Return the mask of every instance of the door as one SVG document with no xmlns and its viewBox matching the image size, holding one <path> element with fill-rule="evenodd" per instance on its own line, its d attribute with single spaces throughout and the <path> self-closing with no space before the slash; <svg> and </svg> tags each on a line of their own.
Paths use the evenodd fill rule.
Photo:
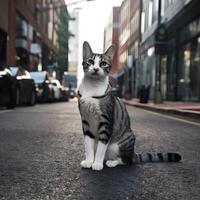
<svg viewBox="0 0 200 200">
<path fill-rule="evenodd" d="M 161 59 L 160 72 L 160 77 L 161 75 L 160 79 L 162 80 L 160 80 L 161 84 L 161 92 L 162 100 L 166 100 L 167 90 L 167 56 L 165 55 L 161 55 Z"/>
</svg>

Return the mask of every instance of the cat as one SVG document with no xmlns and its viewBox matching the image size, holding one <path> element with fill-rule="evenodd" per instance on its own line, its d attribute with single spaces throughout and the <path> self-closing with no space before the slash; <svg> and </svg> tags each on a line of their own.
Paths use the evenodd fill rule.
<svg viewBox="0 0 200 200">
<path fill-rule="evenodd" d="M 105 162 L 106 166 L 111 167 L 116 167 L 117 165 L 121 165 L 135 163 L 150 161 L 152 162 L 157 161 L 181 161 L 181 155 L 174 153 L 161 154 L 163 153 L 158 153 L 136 154 L 134 150 L 135 142 L 135 136 L 131 128 L 130 119 L 125 106 L 122 101 L 111 93 L 111 87 L 109 83 L 109 73 L 112 65 L 112 61 L 114 54 L 114 46 L 110 46 L 104 54 L 97 54 L 93 52 L 88 42 L 83 42 L 83 64 L 84 76 L 78 90 L 79 98 L 78 104 L 82 122 L 82 127 L 84 135 L 85 149 L 85 154 L 86 158 L 81 163 L 82 168 L 91 168 L 94 170 L 102 170 Z"/>
</svg>

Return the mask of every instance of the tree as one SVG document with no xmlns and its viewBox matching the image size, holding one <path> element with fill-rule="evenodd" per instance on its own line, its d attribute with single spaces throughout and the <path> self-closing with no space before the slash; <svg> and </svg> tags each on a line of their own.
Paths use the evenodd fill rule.
<svg viewBox="0 0 200 200">
<path fill-rule="evenodd" d="M 68 54 L 69 50 L 68 43 L 70 37 L 74 36 L 69 30 L 69 20 L 73 20 L 70 16 L 68 12 L 67 7 L 64 7 L 60 9 L 59 17 L 58 30 L 58 45 L 59 45 L 57 61 L 58 62 L 57 71 L 59 74 L 59 79 L 62 80 L 62 76 L 64 72 L 64 71 L 68 71 Z"/>
</svg>

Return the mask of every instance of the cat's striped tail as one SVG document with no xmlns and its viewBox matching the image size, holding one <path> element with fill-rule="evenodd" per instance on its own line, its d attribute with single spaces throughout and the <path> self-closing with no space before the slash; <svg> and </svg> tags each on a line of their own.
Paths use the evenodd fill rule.
<svg viewBox="0 0 200 200">
<path fill-rule="evenodd" d="M 146 153 L 142 154 L 136 153 L 134 158 L 134 162 L 136 163 L 149 162 L 179 162 L 181 160 L 181 156 L 179 154 L 175 153 Z"/>
</svg>

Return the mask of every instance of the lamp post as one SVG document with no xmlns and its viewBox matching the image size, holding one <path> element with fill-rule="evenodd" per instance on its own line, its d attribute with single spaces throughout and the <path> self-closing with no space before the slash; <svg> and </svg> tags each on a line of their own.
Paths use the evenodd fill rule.
<svg viewBox="0 0 200 200">
<path fill-rule="evenodd" d="M 162 103 L 161 87 L 161 55 L 158 53 L 156 53 L 156 64 L 155 79 L 156 80 L 155 87 L 155 92 L 154 103 Z M 158 27 L 160 26 L 161 22 L 161 0 L 158 0 Z"/>
</svg>

